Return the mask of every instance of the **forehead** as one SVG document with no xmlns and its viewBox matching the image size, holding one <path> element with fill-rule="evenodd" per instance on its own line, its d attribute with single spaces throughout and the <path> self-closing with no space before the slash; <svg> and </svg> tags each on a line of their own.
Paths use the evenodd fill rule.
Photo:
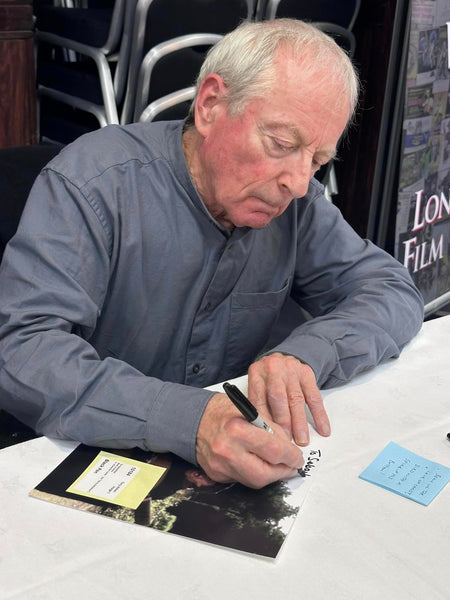
<svg viewBox="0 0 450 600">
<path fill-rule="evenodd" d="M 350 104 L 348 94 L 342 84 L 331 83 L 327 67 L 322 65 L 306 71 L 303 64 L 281 51 L 274 62 L 274 74 L 268 91 L 264 98 L 257 98 L 248 103 L 246 111 L 259 127 L 268 132 L 280 135 L 287 135 L 291 141 L 314 146 L 332 156 L 337 143 L 347 124 Z"/>
<path fill-rule="evenodd" d="M 303 89 L 317 94 L 321 93 L 326 95 L 330 92 L 344 98 L 349 101 L 351 85 L 347 78 L 346 71 L 339 55 L 328 50 L 316 51 L 311 47 L 303 50 L 301 54 L 295 54 L 293 49 L 281 46 L 277 51 L 272 63 L 272 79 L 275 86 L 288 86 Z"/>
</svg>

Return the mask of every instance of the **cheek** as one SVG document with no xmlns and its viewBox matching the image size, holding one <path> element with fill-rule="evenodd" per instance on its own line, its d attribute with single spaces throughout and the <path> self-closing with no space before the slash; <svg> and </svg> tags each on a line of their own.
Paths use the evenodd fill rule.
<svg viewBox="0 0 450 600">
<path fill-rule="evenodd" d="M 244 180 L 248 182 L 266 180 L 272 178 L 275 166 L 270 163 L 265 154 L 256 148 L 249 145 L 241 144 L 230 157 L 230 162 L 233 166 L 234 176 L 240 181 Z"/>
<path fill-rule="evenodd" d="M 259 140 L 255 139 L 240 127 L 234 126 L 228 129 L 222 128 L 221 132 L 214 138 L 214 147 L 209 147 L 210 156 L 214 156 L 215 170 L 220 179 L 228 179 L 230 183 L 234 182 L 245 185 L 273 178 L 277 167 L 267 157 Z"/>
</svg>

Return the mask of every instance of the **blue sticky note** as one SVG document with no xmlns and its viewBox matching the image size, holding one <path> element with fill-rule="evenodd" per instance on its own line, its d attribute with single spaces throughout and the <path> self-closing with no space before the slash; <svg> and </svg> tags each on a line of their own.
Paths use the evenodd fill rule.
<svg viewBox="0 0 450 600">
<path fill-rule="evenodd" d="M 445 486 L 450 480 L 450 468 L 424 458 L 394 443 L 390 442 L 366 469 L 360 474 L 360 478 L 375 484 L 424 505 L 428 505 Z"/>
</svg>

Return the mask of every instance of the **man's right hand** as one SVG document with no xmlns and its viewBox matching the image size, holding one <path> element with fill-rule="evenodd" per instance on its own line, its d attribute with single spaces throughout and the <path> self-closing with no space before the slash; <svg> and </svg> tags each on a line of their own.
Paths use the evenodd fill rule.
<svg viewBox="0 0 450 600">
<path fill-rule="evenodd" d="M 272 434 L 247 422 L 230 401 L 225 394 L 215 394 L 206 407 L 198 428 L 196 450 L 198 463 L 210 478 L 218 482 L 237 481 L 251 488 L 260 488 L 277 480 L 289 478 L 297 474 L 297 469 L 303 466 L 304 462 L 300 449 L 294 445 L 281 427 L 271 422 L 268 423 L 273 430 Z"/>
</svg>

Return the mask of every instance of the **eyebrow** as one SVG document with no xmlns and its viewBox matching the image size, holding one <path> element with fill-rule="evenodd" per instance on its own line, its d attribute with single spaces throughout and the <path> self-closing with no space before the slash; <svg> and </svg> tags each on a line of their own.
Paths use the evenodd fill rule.
<svg viewBox="0 0 450 600">
<path fill-rule="evenodd" d="M 302 141 L 302 137 L 299 131 L 296 126 L 282 123 L 272 122 L 274 123 L 268 123 L 267 125 L 263 125 L 263 129 L 265 129 L 273 133 L 289 133 L 296 141 L 300 142 Z"/>
</svg>

